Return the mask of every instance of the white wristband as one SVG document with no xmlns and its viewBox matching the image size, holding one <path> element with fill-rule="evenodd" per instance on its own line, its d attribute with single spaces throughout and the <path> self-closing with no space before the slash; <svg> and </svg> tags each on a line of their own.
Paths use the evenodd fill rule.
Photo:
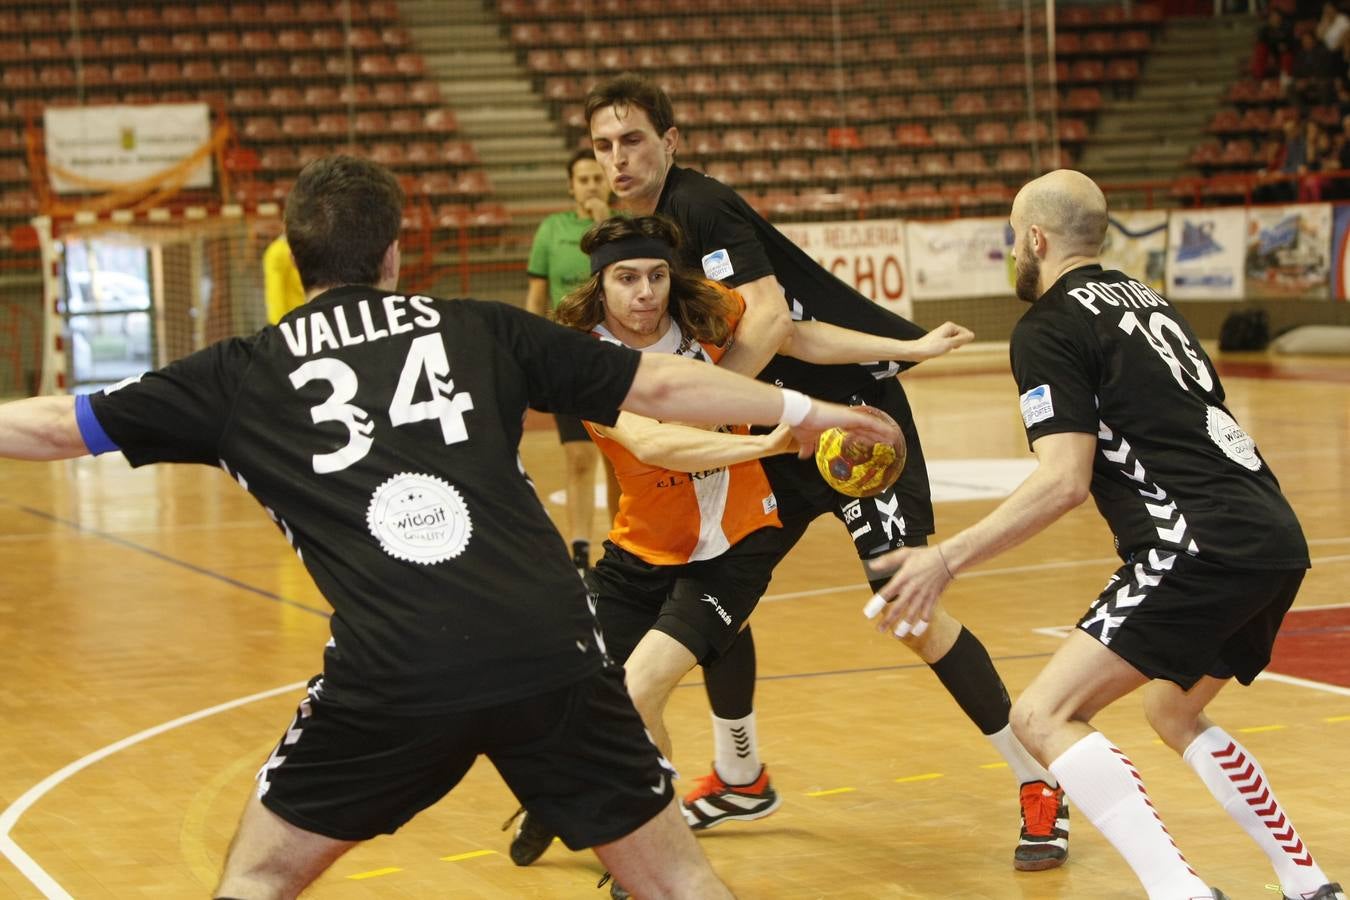
<svg viewBox="0 0 1350 900">
<path fill-rule="evenodd" d="M 793 428 L 800 425 L 810 412 L 812 404 L 812 399 L 792 389 L 782 389 L 783 407 L 779 422 Z"/>
</svg>

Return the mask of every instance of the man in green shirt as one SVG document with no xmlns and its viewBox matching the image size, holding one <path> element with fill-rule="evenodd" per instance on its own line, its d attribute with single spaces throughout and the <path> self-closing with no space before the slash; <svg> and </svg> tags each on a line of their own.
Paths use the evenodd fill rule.
<svg viewBox="0 0 1350 900">
<path fill-rule="evenodd" d="M 589 258 L 578 249 L 581 237 L 592 225 L 612 215 L 607 202 L 610 191 L 607 177 L 590 149 L 574 153 L 568 163 L 569 193 L 575 201 L 575 208 L 550 215 L 542 221 L 535 235 L 527 265 L 528 285 L 526 309 L 545 317 L 562 297 L 584 284 L 590 277 Z M 565 456 L 567 523 L 574 561 L 580 574 L 589 567 L 589 542 L 595 509 L 594 478 L 600 455 L 579 420 L 569 416 L 554 415 Z M 611 518 L 616 503 L 617 489 L 611 484 L 609 493 Z"/>
</svg>

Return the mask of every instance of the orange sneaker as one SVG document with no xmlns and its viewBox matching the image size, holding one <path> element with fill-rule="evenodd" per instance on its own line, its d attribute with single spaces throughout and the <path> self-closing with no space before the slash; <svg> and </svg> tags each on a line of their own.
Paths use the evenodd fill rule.
<svg viewBox="0 0 1350 900">
<path fill-rule="evenodd" d="M 711 828 L 725 821 L 758 819 L 769 815 L 779 807 L 781 799 L 770 783 L 766 767 L 762 766 L 759 775 L 752 783 L 745 785 L 728 785 L 718 775 L 714 767 L 711 773 L 698 779 L 693 789 L 683 797 L 682 810 L 691 829 L 700 830 Z"/>
<path fill-rule="evenodd" d="M 1038 871 L 1061 866 L 1067 858 L 1069 822 L 1067 806 L 1062 788 L 1050 788 L 1045 781 L 1033 781 L 1022 785 L 1020 791 L 1021 821 L 1020 839 L 1014 855 L 1014 868 L 1021 871 Z"/>
</svg>

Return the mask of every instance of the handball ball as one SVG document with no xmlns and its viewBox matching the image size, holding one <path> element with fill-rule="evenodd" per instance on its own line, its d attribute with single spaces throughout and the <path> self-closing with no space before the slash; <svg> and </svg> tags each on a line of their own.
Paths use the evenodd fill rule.
<svg viewBox="0 0 1350 900">
<path fill-rule="evenodd" d="M 903 470 L 906 460 L 906 449 L 902 434 L 897 444 L 873 443 L 853 437 L 846 431 L 833 427 L 821 434 L 817 445 L 815 457 L 821 476 L 837 492 L 853 497 L 871 497 L 884 491 L 893 485 Z M 873 407 L 859 406 L 859 410 L 889 420 L 887 414 Z"/>
</svg>

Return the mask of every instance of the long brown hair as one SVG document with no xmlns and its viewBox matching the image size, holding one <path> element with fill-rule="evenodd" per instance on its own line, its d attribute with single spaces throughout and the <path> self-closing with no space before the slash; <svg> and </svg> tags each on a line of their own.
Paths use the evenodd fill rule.
<svg viewBox="0 0 1350 900">
<path fill-rule="evenodd" d="M 727 318 L 736 312 L 731 296 L 714 284 L 681 268 L 677 261 L 670 264 L 670 289 L 668 313 L 687 338 L 718 346 L 724 344 L 732 334 Z M 673 257 L 677 257 L 683 234 L 674 222 L 661 216 L 613 217 L 595 225 L 581 238 L 580 249 L 588 255 L 610 243 L 632 237 L 646 237 L 670 245 Z M 567 327 L 586 332 L 592 331 L 604 321 L 603 270 L 592 275 L 587 282 L 564 297 L 554 309 L 552 315 L 555 321 Z"/>
</svg>

